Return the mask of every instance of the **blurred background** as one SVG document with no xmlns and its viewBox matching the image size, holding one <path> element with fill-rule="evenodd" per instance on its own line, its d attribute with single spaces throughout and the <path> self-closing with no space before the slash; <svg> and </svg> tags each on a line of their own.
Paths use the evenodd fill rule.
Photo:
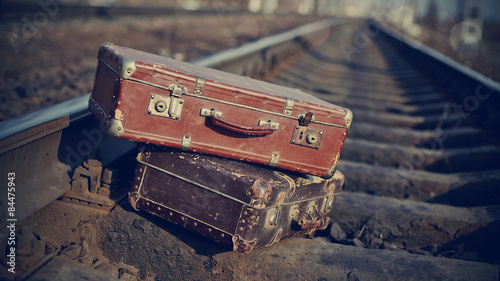
<svg viewBox="0 0 500 281">
<path fill-rule="evenodd" d="M 0 5 L 0 36 L 3 42 L 0 46 L 0 121 L 33 111 L 75 97 L 91 92 L 95 71 L 97 50 L 102 42 L 109 42 L 181 60 L 188 61 L 249 42 L 327 17 L 370 18 L 397 29 L 465 65 L 495 80 L 500 81 L 499 67 L 500 63 L 500 0 L 410 0 L 392 1 L 370 0 L 153 0 L 3 0 Z"/>
</svg>

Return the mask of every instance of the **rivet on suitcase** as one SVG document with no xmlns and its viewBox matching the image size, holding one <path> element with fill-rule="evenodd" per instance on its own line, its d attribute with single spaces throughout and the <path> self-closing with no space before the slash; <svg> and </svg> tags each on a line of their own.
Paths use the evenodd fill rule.
<svg viewBox="0 0 500 281">
<path fill-rule="evenodd" d="M 328 225 L 330 213 L 336 196 L 340 193 L 344 180 L 343 174 L 337 171 L 333 177 L 327 180 L 317 177 L 288 172 L 278 171 L 261 166 L 212 156 L 178 151 L 151 145 L 142 147 L 137 159 L 138 163 L 129 195 L 130 204 L 136 209 L 148 212 L 189 229 L 218 242 L 239 252 L 250 252 L 256 247 L 272 245 L 284 238 L 313 232 L 317 229 L 324 229 Z"/>
<path fill-rule="evenodd" d="M 301 91 L 216 70 L 207 68 L 105 43 L 101 46 L 98 57 L 98 65 L 94 88 L 89 103 L 92 111 L 112 136 L 140 142 L 153 144 L 271 166 L 326 178 L 333 176 L 347 132 L 352 122 L 352 113 L 347 109 L 329 103 Z"/>
</svg>

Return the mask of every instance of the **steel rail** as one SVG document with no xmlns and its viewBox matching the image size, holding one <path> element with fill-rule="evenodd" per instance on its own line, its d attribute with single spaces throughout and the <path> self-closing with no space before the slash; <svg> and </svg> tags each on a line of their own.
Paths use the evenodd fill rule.
<svg viewBox="0 0 500 281">
<path fill-rule="evenodd" d="M 303 36 L 327 29 L 344 22 L 344 20 L 339 18 L 330 18 L 298 27 L 289 31 L 259 39 L 254 42 L 245 44 L 241 46 L 225 50 L 212 55 L 193 60 L 192 63 L 202 66 L 216 68 L 227 64 L 231 62 L 253 54 L 259 53 L 268 49 L 299 38 Z"/>
<path fill-rule="evenodd" d="M 491 79 L 485 75 L 462 64 L 438 51 L 411 37 L 387 25 L 381 25 L 379 22 L 376 26 L 381 32 L 408 48 L 427 57 L 429 59 L 453 72 L 457 76 L 472 81 L 476 84 L 480 83 L 492 91 L 496 91 L 497 96 L 500 92 L 500 83 Z"/>
<path fill-rule="evenodd" d="M 443 113 L 451 118 L 460 119 L 470 112 L 474 112 L 483 119 L 481 126 L 491 131 L 497 131 L 500 126 L 500 112 L 498 109 L 500 105 L 500 83 L 491 79 L 491 78 L 456 61 L 440 52 L 389 26 L 380 23 L 376 24 L 372 21 L 373 25 L 380 30 L 382 35 L 387 36 L 389 42 L 399 45 L 400 49 L 404 50 L 404 54 L 414 65 L 416 69 L 420 69 L 431 80 L 436 81 L 436 85 L 440 86 L 443 91 L 454 104 Z M 460 111 L 465 109 L 465 113 Z"/>
</svg>

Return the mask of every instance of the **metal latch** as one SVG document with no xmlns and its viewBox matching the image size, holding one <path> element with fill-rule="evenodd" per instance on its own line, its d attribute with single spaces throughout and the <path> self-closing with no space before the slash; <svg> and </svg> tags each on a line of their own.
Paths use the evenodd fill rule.
<svg viewBox="0 0 500 281">
<path fill-rule="evenodd" d="M 180 86 L 175 84 L 172 84 L 168 87 L 171 92 L 170 96 L 166 96 L 158 94 L 151 93 L 147 113 L 152 115 L 157 116 L 179 120 L 180 119 L 184 102 L 181 95 L 187 92 L 186 88 Z"/>
<path fill-rule="evenodd" d="M 291 144 L 308 147 L 310 148 L 319 149 L 324 132 L 322 130 L 316 129 L 309 127 L 310 123 L 314 120 L 313 112 L 309 111 L 305 114 L 300 114 L 298 117 L 299 121 L 299 125 L 295 125 L 294 128 L 291 139 Z"/>
<path fill-rule="evenodd" d="M 308 111 L 305 115 L 301 114 L 298 116 L 299 120 L 299 125 L 302 126 L 309 126 L 309 125 L 313 119 L 313 115 L 312 111 Z"/>
</svg>

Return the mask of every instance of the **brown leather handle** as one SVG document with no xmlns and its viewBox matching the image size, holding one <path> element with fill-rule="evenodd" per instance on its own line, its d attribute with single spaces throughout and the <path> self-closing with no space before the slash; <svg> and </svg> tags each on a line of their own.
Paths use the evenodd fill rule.
<svg viewBox="0 0 500 281">
<path fill-rule="evenodd" d="M 269 127 L 263 126 L 248 126 L 234 123 L 227 120 L 222 119 L 216 115 L 212 115 L 210 118 L 212 124 L 234 132 L 252 136 L 262 136 L 269 135 L 274 133 L 274 129 Z"/>
</svg>

